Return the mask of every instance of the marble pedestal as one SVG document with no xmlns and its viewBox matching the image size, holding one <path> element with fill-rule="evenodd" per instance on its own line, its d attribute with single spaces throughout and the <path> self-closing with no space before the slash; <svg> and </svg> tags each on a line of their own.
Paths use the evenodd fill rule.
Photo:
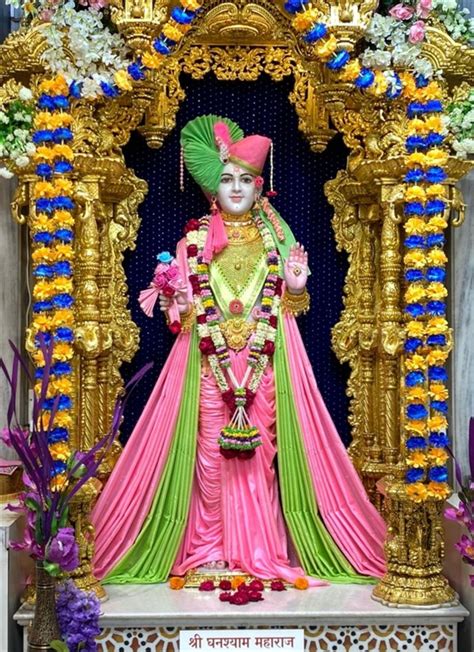
<svg viewBox="0 0 474 652">
<path fill-rule="evenodd" d="M 362 652 L 373 650 L 382 651 L 457 652 L 457 626 L 469 613 L 461 606 L 439 609 L 396 609 L 383 606 L 370 598 L 372 586 L 348 585 L 335 585 L 303 591 L 292 589 L 281 593 L 266 591 L 264 601 L 239 607 L 219 602 L 217 591 L 207 593 L 192 589 L 173 591 L 166 585 L 114 585 L 106 587 L 109 599 L 102 604 L 101 631 L 98 641 L 98 652 L 127 652 L 133 650 L 179 652 L 179 632 L 183 629 L 245 629 L 303 628 L 305 636 L 305 651 Z M 31 622 L 32 610 L 24 605 L 14 617 L 24 628 Z"/>
</svg>

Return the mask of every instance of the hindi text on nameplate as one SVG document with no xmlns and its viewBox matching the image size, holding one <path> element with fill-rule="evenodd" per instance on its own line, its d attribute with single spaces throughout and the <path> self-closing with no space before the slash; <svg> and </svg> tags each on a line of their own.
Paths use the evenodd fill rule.
<svg viewBox="0 0 474 652">
<path fill-rule="evenodd" d="M 265 650 L 282 650 L 294 652 L 304 652 L 304 629 L 232 630 L 202 630 L 180 630 L 180 652 L 194 652 L 198 650 L 205 652 L 216 650 L 248 650 L 252 651 Z"/>
</svg>

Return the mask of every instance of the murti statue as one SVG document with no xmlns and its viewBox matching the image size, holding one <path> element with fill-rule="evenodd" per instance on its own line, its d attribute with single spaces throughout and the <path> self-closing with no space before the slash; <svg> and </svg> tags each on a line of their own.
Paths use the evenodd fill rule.
<svg viewBox="0 0 474 652">
<path fill-rule="evenodd" d="M 262 171 L 272 141 L 260 135 L 245 137 L 241 129 L 229 119 L 210 115 L 191 120 L 182 131 L 181 144 L 186 168 L 211 201 L 210 215 L 188 221 L 173 265 L 174 290 L 157 282 L 143 298 L 144 308 L 152 295 L 160 293 L 160 305 L 179 334 L 142 414 L 94 510 L 92 519 L 96 529 L 96 576 L 115 583 L 155 583 L 198 567 L 238 569 L 261 579 L 279 578 L 291 582 L 305 574 L 313 586 L 334 582 L 368 582 L 384 573 L 382 545 L 385 535 L 384 522 L 370 501 L 341 441 L 320 394 L 294 317 L 308 308 L 308 255 L 267 198 L 262 198 Z M 162 261 L 165 269 L 171 269 L 165 255 Z"/>
</svg>

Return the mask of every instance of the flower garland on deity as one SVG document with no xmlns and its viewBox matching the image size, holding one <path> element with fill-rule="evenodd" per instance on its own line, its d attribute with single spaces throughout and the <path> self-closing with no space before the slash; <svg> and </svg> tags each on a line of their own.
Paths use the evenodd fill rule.
<svg viewBox="0 0 474 652">
<path fill-rule="evenodd" d="M 0 160 L 5 160 L 14 166 L 21 168 L 27 166 L 36 149 L 31 137 L 31 130 L 34 110 L 33 105 L 33 93 L 27 88 L 19 85 L 17 97 L 8 99 L 1 103 L 0 114 Z M 0 167 L 0 176 L 7 178 L 13 178 L 13 172 L 6 167 Z"/>
</svg>

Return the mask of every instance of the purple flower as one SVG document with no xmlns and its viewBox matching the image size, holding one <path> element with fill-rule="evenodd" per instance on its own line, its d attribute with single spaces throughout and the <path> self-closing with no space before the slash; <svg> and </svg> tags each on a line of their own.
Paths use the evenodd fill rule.
<svg viewBox="0 0 474 652">
<path fill-rule="evenodd" d="M 46 558 L 48 562 L 56 564 L 63 570 L 69 572 L 75 569 L 79 564 L 79 553 L 74 531 L 70 526 L 65 528 L 60 528 L 57 533 L 50 541 L 46 549 Z"/>
<path fill-rule="evenodd" d="M 95 652 L 97 648 L 95 638 L 100 632 L 99 624 L 100 610 L 100 603 L 96 595 L 92 592 L 84 592 L 77 588 L 71 579 L 58 586 L 56 609 L 62 638 L 69 648 L 70 652 Z"/>
</svg>

